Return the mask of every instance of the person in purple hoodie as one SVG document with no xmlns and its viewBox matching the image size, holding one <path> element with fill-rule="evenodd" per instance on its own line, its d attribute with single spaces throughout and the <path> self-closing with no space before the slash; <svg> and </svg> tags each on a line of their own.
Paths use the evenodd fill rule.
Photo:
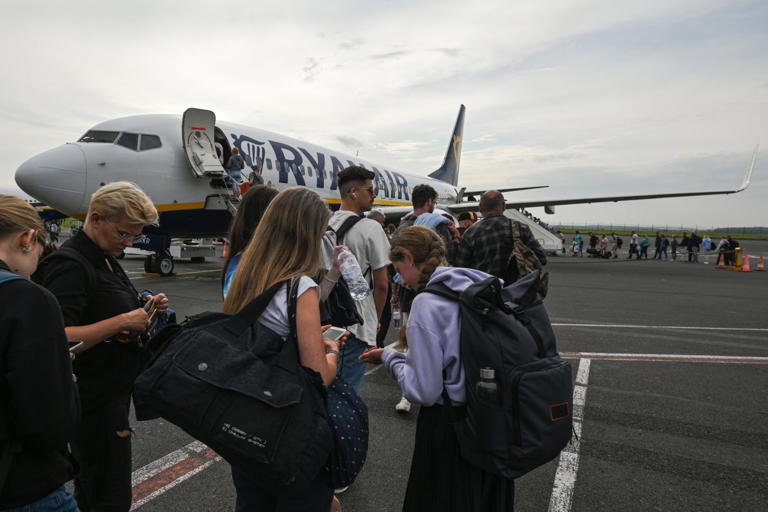
<svg viewBox="0 0 768 512">
<path fill-rule="evenodd" d="M 458 304 L 437 295 L 426 293 L 415 296 L 406 327 L 407 355 L 389 348 L 368 350 L 360 358 L 375 365 L 383 362 L 389 374 L 398 381 L 403 394 L 409 401 L 420 405 L 412 463 L 402 511 L 440 510 L 445 511 L 512 511 L 514 503 L 514 480 L 488 473 L 466 462 L 461 456 L 458 442 L 451 423 L 451 413 L 442 404 L 441 396 L 444 386 L 454 407 L 453 416 L 460 417 L 465 413 L 466 398 L 464 369 L 461 361 L 459 344 L 460 322 Z M 432 230 L 418 225 L 403 230 L 393 239 L 389 257 L 405 284 L 418 292 L 428 284 L 442 283 L 456 291 L 462 291 L 472 284 L 490 277 L 486 273 L 472 269 L 446 267 L 444 241 Z"/>
</svg>

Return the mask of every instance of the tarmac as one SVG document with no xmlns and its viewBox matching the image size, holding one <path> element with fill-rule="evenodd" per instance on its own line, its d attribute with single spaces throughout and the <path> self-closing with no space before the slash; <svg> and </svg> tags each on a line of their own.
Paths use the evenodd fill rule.
<svg viewBox="0 0 768 512">
<path fill-rule="evenodd" d="M 768 487 L 768 272 L 741 273 L 717 269 L 712 258 L 708 265 L 658 261 L 628 261 L 624 252 L 618 260 L 603 260 L 557 256 L 549 260 L 550 291 L 545 303 L 553 323 L 560 351 L 571 363 L 576 384 L 574 417 L 578 439 L 557 459 L 516 480 L 516 511 L 765 510 Z M 228 464 L 171 424 L 160 420 L 134 423 L 134 509 L 145 511 L 232 511 L 235 497 Z M 356 482 L 340 498 L 345 512 L 400 511 L 408 477 L 418 406 L 405 415 L 394 412 L 400 390 L 380 367 L 370 367 L 362 388 L 362 397 L 369 407 L 370 433 L 368 460 Z M 137 288 L 167 293 L 179 317 L 221 308 L 220 259 L 194 264 L 177 261 L 175 277 L 144 277 L 141 258 L 129 255 L 121 262 Z M 749 254 L 768 254 L 768 242 L 743 242 Z"/>
</svg>

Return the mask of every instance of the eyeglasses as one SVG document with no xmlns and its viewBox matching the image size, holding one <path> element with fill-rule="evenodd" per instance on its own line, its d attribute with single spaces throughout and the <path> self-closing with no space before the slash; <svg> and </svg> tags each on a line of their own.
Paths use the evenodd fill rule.
<svg viewBox="0 0 768 512">
<path fill-rule="evenodd" d="M 370 195 L 374 195 L 374 187 L 372 186 L 370 187 L 368 187 L 360 188 L 361 191 L 365 191 L 369 193 Z"/>
<path fill-rule="evenodd" d="M 119 229 L 116 229 L 116 232 L 121 242 L 125 242 L 129 241 L 133 243 L 142 237 L 142 233 L 135 234 L 123 231 Z"/>
</svg>

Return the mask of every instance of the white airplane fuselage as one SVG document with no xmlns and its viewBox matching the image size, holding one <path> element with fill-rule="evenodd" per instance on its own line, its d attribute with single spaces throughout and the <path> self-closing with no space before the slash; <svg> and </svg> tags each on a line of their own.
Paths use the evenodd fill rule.
<svg viewBox="0 0 768 512">
<path fill-rule="evenodd" d="M 158 136 L 162 145 L 151 149 L 129 148 L 114 142 L 76 142 L 68 143 L 35 156 L 23 163 L 16 172 L 16 182 L 28 194 L 68 215 L 82 218 L 87 211 L 91 195 L 104 184 L 122 180 L 134 182 L 150 196 L 160 214 L 160 226 L 146 231 L 172 237 L 220 236 L 227 231 L 231 216 L 228 211 L 221 209 L 206 209 L 206 197 L 227 192 L 211 178 L 197 176 L 193 173 L 182 142 L 181 116 L 167 115 L 141 115 L 106 121 L 95 126 L 87 133 L 110 132 Z M 226 138 L 225 155 L 229 155 L 232 147 L 237 147 L 246 161 L 243 177 L 247 178 L 252 162 L 260 162 L 265 182 L 278 189 L 294 186 L 309 186 L 335 209 L 341 203 L 336 181 L 337 172 L 350 165 L 360 165 L 375 172 L 376 205 L 409 207 L 412 188 L 421 183 L 429 183 L 439 194 L 438 202 L 455 203 L 458 193 L 457 188 L 440 180 L 412 175 L 332 150 L 255 128 L 218 121 L 216 127 Z"/>
</svg>

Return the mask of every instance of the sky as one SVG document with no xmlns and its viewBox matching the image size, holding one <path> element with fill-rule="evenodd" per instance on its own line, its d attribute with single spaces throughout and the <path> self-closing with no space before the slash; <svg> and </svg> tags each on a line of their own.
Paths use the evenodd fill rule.
<svg viewBox="0 0 768 512">
<path fill-rule="evenodd" d="M 552 223 L 588 223 L 671 226 L 768 226 L 768 2 L 760 0 L 645 0 L 639 3 L 584 0 L 476 2 L 430 1 L 150 1 L 114 2 L 69 0 L 62 2 L 28 0 L 4 7 L 0 23 L 0 66 L 4 70 L 0 91 L 0 186 L 12 185 L 15 168 L 35 154 L 80 137 L 90 126 L 107 119 L 145 113 L 182 113 L 187 107 L 209 108 L 221 119 L 291 136 L 424 176 L 441 165 L 460 104 L 467 105 L 459 184 L 471 189 L 549 184 L 549 189 L 505 194 L 508 199 L 550 199 L 621 194 L 732 189 L 741 184 L 755 145 L 762 142 L 750 189 L 735 195 L 556 207 L 554 216 L 533 208 L 533 213 Z"/>
</svg>

